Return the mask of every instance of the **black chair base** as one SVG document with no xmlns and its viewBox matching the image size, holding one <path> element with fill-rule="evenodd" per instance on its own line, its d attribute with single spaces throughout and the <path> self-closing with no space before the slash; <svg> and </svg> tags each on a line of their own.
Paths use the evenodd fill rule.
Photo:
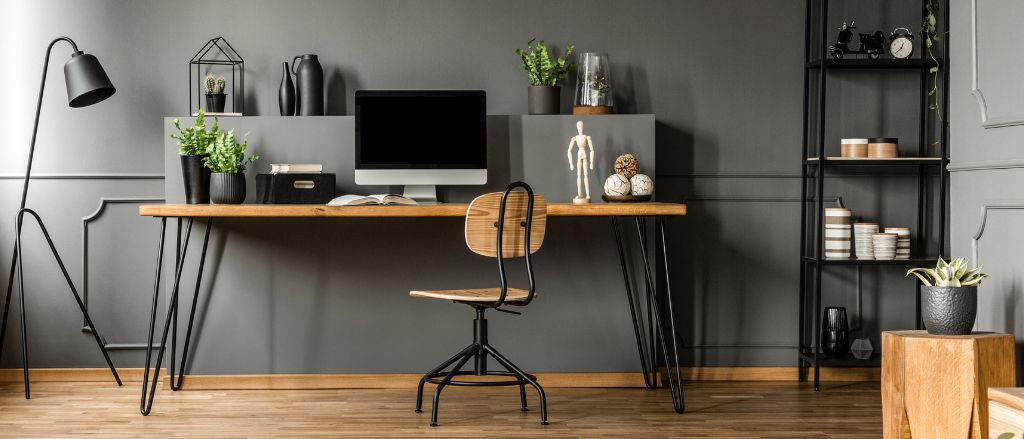
<svg viewBox="0 0 1024 439">
<path fill-rule="evenodd" d="M 484 307 L 474 306 L 478 315 L 474 322 L 474 342 L 464 349 L 433 369 L 422 377 L 418 386 L 415 413 L 422 413 L 423 388 L 427 382 L 437 386 L 434 393 L 431 416 L 431 426 L 436 428 L 441 391 L 448 385 L 484 387 L 505 386 L 519 386 L 521 406 L 520 411 L 528 411 L 525 386 L 529 385 L 535 388 L 539 395 L 541 411 L 541 425 L 548 425 L 546 397 L 543 389 L 534 375 L 526 373 L 487 343 L 487 330 Z M 495 381 L 455 380 L 455 376 L 506 376 L 514 379 Z M 487 371 L 487 356 L 493 356 L 507 371 Z M 474 359 L 474 371 L 460 371 L 470 359 Z M 453 365 L 447 373 L 443 371 Z"/>
</svg>

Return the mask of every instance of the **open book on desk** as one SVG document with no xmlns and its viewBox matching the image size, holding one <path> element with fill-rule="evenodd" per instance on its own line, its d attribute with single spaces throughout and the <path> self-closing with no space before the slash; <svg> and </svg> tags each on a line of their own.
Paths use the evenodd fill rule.
<svg viewBox="0 0 1024 439">
<path fill-rule="evenodd" d="M 414 200 L 403 196 L 392 194 L 376 194 L 364 196 L 360 195 L 354 195 L 350 194 L 341 196 L 334 199 L 327 203 L 328 206 L 351 206 L 374 205 L 414 205 L 419 204 Z"/>
</svg>

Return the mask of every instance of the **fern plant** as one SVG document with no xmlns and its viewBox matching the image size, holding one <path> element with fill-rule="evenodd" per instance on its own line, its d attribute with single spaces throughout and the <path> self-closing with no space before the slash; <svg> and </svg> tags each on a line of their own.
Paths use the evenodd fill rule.
<svg viewBox="0 0 1024 439">
<path fill-rule="evenodd" d="M 259 160 L 259 155 L 244 156 L 248 145 L 247 134 L 243 137 L 243 141 L 241 144 L 237 143 L 233 128 L 226 133 L 222 131 L 216 135 L 208 156 L 203 159 L 206 167 L 214 173 L 240 173 L 245 172 L 247 165 Z"/>
<path fill-rule="evenodd" d="M 981 266 L 973 269 L 968 269 L 968 264 L 964 258 L 957 258 L 947 263 L 940 257 L 937 261 L 935 268 L 916 268 L 909 270 L 906 274 L 907 276 L 914 275 L 922 281 L 926 286 L 945 287 L 965 287 L 977 285 L 988 275 L 983 272 Z"/>
<path fill-rule="evenodd" d="M 204 109 L 200 108 L 193 127 L 182 128 L 180 122 L 177 118 L 172 121 L 172 125 L 177 129 L 177 132 L 171 132 L 170 137 L 178 142 L 179 147 L 177 153 L 180 155 L 207 155 L 212 147 L 217 135 L 222 132 L 219 128 L 218 118 L 214 117 L 213 126 L 207 129 L 206 125 Z"/>
<path fill-rule="evenodd" d="M 567 44 L 565 55 L 552 60 L 544 41 L 539 41 L 534 45 L 535 38 L 528 42 L 527 49 L 518 48 L 514 51 L 521 58 L 523 69 L 527 72 L 531 85 L 538 86 L 556 86 L 566 75 L 574 67 L 572 63 L 568 63 L 567 59 L 571 56 L 575 48 L 573 44 Z"/>
</svg>

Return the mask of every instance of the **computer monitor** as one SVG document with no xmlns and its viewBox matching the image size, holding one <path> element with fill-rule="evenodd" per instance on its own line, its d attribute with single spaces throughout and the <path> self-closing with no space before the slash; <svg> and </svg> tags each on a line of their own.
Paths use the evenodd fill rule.
<svg viewBox="0 0 1024 439">
<path fill-rule="evenodd" d="M 355 96 L 356 127 L 355 132 L 355 183 L 361 185 L 405 185 L 405 196 L 424 202 L 437 202 L 436 185 L 481 185 L 487 182 L 486 95 L 484 91 L 469 90 L 451 91 L 395 91 L 358 90 Z"/>
</svg>

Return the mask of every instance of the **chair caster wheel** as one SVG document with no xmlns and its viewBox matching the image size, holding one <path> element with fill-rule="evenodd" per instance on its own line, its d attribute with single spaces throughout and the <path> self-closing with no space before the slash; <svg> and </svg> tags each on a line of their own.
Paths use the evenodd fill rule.
<svg viewBox="0 0 1024 439">
<path fill-rule="evenodd" d="M 417 409 L 416 408 L 415 413 L 422 413 L 422 410 L 421 409 Z"/>
</svg>

